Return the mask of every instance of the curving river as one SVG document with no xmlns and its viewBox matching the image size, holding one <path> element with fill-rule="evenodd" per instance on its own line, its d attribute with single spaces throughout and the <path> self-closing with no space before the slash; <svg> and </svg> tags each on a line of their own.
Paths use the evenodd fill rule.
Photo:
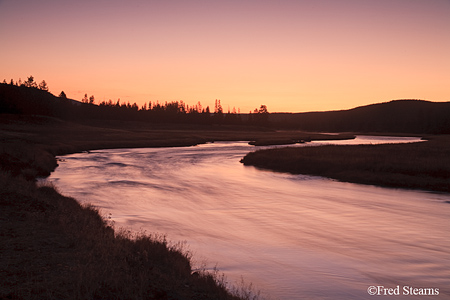
<svg viewBox="0 0 450 300">
<path fill-rule="evenodd" d="M 368 287 L 375 286 L 381 294 L 390 292 L 381 290 L 378 286 L 395 289 L 398 285 L 401 292 L 431 292 L 427 288 L 438 289 L 439 296 L 425 296 L 426 299 L 450 299 L 450 195 L 421 191 L 385 188 L 340 182 L 320 177 L 277 173 L 244 166 L 238 162 L 245 154 L 256 149 L 245 142 L 222 142 L 182 148 L 159 148 L 103 150 L 64 156 L 55 172 L 49 177 L 63 194 L 98 206 L 105 215 L 110 213 L 117 227 L 163 233 L 172 241 L 186 241 L 193 254 L 197 266 L 216 267 L 227 276 L 229 283 L 240 282 L 241 276 L 264 294 L 274 299 L 374 299 L 368 293 Z M 365 143 L 414 142 L 416 138 L 401 138 L 360 136 L 350 141 L 329 141 L 333 143 Z M 321 142 L 313 142 L 303 145 L 317 145 Z M 419 295 L 411 299 L 424 299 Z M 409 298 L 401 295 L 393 298 Z"/>
</svg>

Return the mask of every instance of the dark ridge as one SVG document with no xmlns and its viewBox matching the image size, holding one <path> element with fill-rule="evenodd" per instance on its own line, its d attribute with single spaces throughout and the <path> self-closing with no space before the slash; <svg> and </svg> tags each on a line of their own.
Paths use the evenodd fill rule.
<svg viewBox="0 0 450 300">
<path fill-rule="evenodd" d="M 352 132 L 407 133 L 450 134 L 450 102 L 434 102 L 419 100 L 395 100 L 385 103 L 381 103 L 363 106 L 347 110 L 322 112 L 294 113 L 272 113 L 268 116 L 270 121 L 280 127 L 297 129 L 311 131 L 334 132 Z"/>
<path fill-rule="evenodd" d="M 0 84 L 0 113 L 15 114 L 40 115 L 58 117 L 66 119 L 70 118 L 71 112 L 71 108 L 74 106 L 81 105 L 81 103 L 71 99 L 57 97 L 47 91 L 41 90 L 37 88 L 33 88 L 24 86 L 18 86 L 7 84 Z"/>
<path fill-rule="evenodd" d="M 209 125 L 224 126 L 228 125 L 277 129 L 291 129 L 318 132 L 358 132 L 424 134 L 450 134 L 450 102 L 435 102 L 420 100 L 398 100 L 358 107 L 347 110 L 320 112 L 292 113 L 268 113 L 267 109 L 260 113 L 247 114 L 211 113 L 207 110 L 197 111 L 188 111 L 182 102 L 173 102 L 162 105 L 158 104 L 150 108 L 139 108 L 136 104 L 104 102 L 99 105 L 86 103 L 62 97 L 57 97 L 46 91 L 31 87 L 10 85 L 2 83 L 0 87 L 0 113 L 50 116 L 65 120 L 81 122 L 100 122 L 111 121 L 134 122 L 138 121 L 154 124 L 185 124 L 189 126 L 198 125 Z"/>
</svg>

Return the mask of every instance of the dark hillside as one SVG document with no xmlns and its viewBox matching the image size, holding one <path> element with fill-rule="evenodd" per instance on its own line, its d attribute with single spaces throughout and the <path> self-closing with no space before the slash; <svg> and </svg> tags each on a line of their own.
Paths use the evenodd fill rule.
<svg viewBox="0 0 450 300">
<path fill-rule="evenodd" d="M 9 114 L 42 115 L 73 121 L 117 120 L 124 121 L 140 121 L 153 124 L 164 123 L 168 124 L 233 125 L 255 126 L 321 132 L 363 132 L 429 134 L 450 134 L 450 102 L 434 102 L 419 100 L 400 100 L 363 106 L 347 110 L 322 112 L 292 113 L 270 113 L 238 114 L 210 113 L 209 109 L 200 111 L 187 108 L 183 102 L 174 102 L 155 105 L 151 108 L 139 108 L 136 104 L 112 103 L 89 104 L 61 97 L 57 97 L 47 91 L 31 87 L 0 84 L 0 114 L 5 113 Z"/>
<path fill-rule="evenodd" d="M 34 115 L 40 115 L 56 117 L 67 119 L 75 118 L 73 107 L 81 106 L 82 103 L 70 99 L 57 97 L 47 91 L 41 90 L 37 88 L 32 88 L 24 86 L 18 86 L 6 84 L 0 84 L 0 113 Z"/>
<path fill-rule="evenodd" d="M 208 108 L 200 110 L 199 106 L 189 107 L 182 101 L 165 102 L 163 105 L 157 101 L 154 103 L 150 102 L 141 107 L 134 103 L 133 104 L 117 101 L 118 102 L 104 101 L 96 105 L 94 96 L 88 99 L 86 94 L 86 101 L 81 102 L 63 97 L 57 97 L 45 90 L 34 87 L 22 85 L 18 86 L 12 84 L 0 83 L 0 114 L 8 114 L 39 115 L 54 117 L 65 120 L 74 121 L 111 120 L 130 121 L 139 121 L 156 124 L 164 123 L 169 124 L 196 124 L 207 125 L 211 124 L 226 125 L 241 125 L 240 116 L 236 113 L 224 114 L 221 107 L 220 112 L 211 113 Z"/>
<path fill-rule="evenodd" d="M 434 102 L 418 100 L 395 100 L 390 102 L 375 104 L 354 108 L 349 110 L 322 112 L 313 112 L 289 114 L 270 114 L 270 121 L 277 126 L 312 131 L 337 132 L 346 132 L 350 131 L 359 132 L 389 132 L 418 133 L 446 134 L 450 133 L 450 102 Z"/>
</svg>

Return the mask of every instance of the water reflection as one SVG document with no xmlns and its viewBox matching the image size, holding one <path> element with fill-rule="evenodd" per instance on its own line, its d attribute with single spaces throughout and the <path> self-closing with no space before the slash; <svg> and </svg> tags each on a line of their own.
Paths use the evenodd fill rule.
<svg viewBox="0 0 450 300">
<path fill-rule="evenodd" d="M 209 144 L 186 148 L 129 149 L 96 151 L 88 154 L 76 154 L 67 156 L 50 178 L 63 193 L 99 206 L 105 214 L 110 213 L 118 226 L 164 233 L 172 240 L 186 240 L 199 265 L 206 261 L 211 268 L 217 263 L 220 270 L 225 272 L 230 281 L 239 281 L 241 276 L 275 298 L 288 299 L 371 299 L 366 290 L 371 285 L 430 287 L 440 288 L 441 297 L 449 296 L 450 274 L 449 204 L 450 196 L 443 194 L 383 188 L 339 182 L 319 177 L 275 173 L 244 166 L 238 162 L 246 153 L 256 148 L 243 142 Z M 368 143 L 386 142 L 385 138 L 359 137 L 356 141 Z M 390 139 L 387 142 L 408 142 L 414 140 Z"/>
</svg>

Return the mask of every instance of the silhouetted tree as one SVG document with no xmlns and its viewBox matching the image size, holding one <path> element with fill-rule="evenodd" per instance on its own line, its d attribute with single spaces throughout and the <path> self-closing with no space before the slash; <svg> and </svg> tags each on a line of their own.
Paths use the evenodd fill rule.
<svg viewBox="0 0 450 300">
<path fill-rule="evenodd" d="M 221 101 L 216 99 L 215 103 L 214 118 L 214 122 L 220 124 L 223 122 L 223 109 L 221 103 Z"/>
<path fill-rule="evenodd" d="M 255 108 L 253 112 L 254 113 L 250 112 L 249 117 L 249 123 L 252 123 L 256 125 L 265 126 L 269 125 L 269 113 L 266 105 L 261 105 L 259 109 Z"/>
<path fill-rule="evenodd" d="M 24 82 L 24 84 L 26 87 L 30 87 L 37 88 L 37 85 L 35 81 L 34 82 L 34 77 L 31 75 L 30 75 L 27 80 L 27 81 Z"/>
<path fill-rule="evenodd" d="M 39 89 L 45 91 L 47 91 L 48 93 L 49 89 L 47 84 L 44 79 L 39 85 Z"/>
<path fill-rule="evenodd" d="M 259 110 L 258 113 L 263 114 L 267 114 L 269 113 L 266 105 L 261 105 Z"/>
<path fill-rule="evenodd" d="M 94 104 L 95 100 L 94 94 L 93 96 L 92 94 L 89 98 L 89 102 L 87 103 L 91 104 Z"/>
<path fill-rule="evenodd" d="M 60 98 L 62 98 L 66 99 L 67 97 L 64 91 L 61 91 L 61 93 L 59 95 Z"/>
<path fill-rule="evenodd" d="M 81 101 L 83 103 L 88 103 L 89 101 L 88 96 L 89 95 L 85 94 Z"/>
<path fill-rule="evenodd" d="M 221 114 L 223 113 L 223 109 L 221 103 L 221 101 L 216 99 L 215 102 L 215 109 L 214 113 L 217 114 Z"/>
</svg>

